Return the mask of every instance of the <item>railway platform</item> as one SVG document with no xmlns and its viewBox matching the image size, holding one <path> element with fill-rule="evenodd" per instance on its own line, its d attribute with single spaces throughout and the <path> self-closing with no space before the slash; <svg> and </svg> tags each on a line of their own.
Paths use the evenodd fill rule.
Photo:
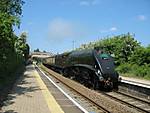
<svg viewBox="0 0 150 113">
<path fill-rule="evenodd" d="M 59 88 L 60 83 L 56 81 L 53 84 L 48 76 L 35 65 L 29 65 L 26 67 L 26 71 L 24 73 L 18 80 L 14 86 L 12 90 L 8 96 L 7 100 L 4 102 L 4 106 L 2 107 L 2 111 L 0 111 L 0 113 L 84 113 L 89 113 L 84 108 L 74 101 L 68 96 L 70 95 L 65 94 L 65 92 Z M 116 108 L 124 108 L 119 112 L 124 111 L 124 109 L 135 112 L 134 111 L 134 110 L 130 108 L 130 110 L 123 107 L 123 106 L 119 104 L 119 107 Z M 101 100 L 100 103 L 104 97 L 100 99 L 98 99 L 98 101 Z M 93 111 L 93 109 L 89 109 L 89 111 Z M 129 79 L 128 80 L 133 82 L 133 80 Z M 123 80 L 127 80 L 126 78 L 123 78 Z M 114 111 L 117 110 L 113 107 Z M 87 109 L 87 106 L 83 106 Z M 109 106 L 108 108 L 113 108 Z M 135 82 L 139 82 L 137 81 L 135 80 Z M 91 113 L 95 113 L 97 112 L 93 112 Z M 112 106 L 114 106 L 115 105 L 110 105 Z M 58 87 L 56 86 L 57 84 L 58 86 Z M 108 99 L 104 100 L 107 101 L 107 100 Z M 97 97 L 98 97 L 98 95 L 96 96 Z M 100 96 L 101 98 L 101 95 L 99 95 Z"/>
<path fill-rule="evenodd" d="M 122 79 L 121 82 L 128 83 L 134 85 L 143 87 L 148 88 L 150 89 L 150 81 L 148 80 L 140 79 L 136 78 L 128 77 L 121 76 Z"/>
<path fill-rule="evenodd" d="M 83 111 L 78 108 L 74 105 L 60 93 L 57 92 L 57 102 L 56 99 L 49 90 L 45 84 L 40 76 L 40 75 L 33 65 L 29 65 L 26 67 L 26 71 L 24 73 L 18 80 L 14 86 L 7 99 L 4 103 L 4 105 L 1 110 L 0 113 L 65 113 L 70 112 L 74 113 L 79 112 L 77 113 L 82 113 Z M 58 97 L 59 99 L 60 102 L 58 102 Z M 65 105 L 63 108 L 62 105 Z M 51 87 L 51 89 L 55 89 L 53 88 Z M 68 108 L 70 109 L 67 109 Z"/>
</svg>

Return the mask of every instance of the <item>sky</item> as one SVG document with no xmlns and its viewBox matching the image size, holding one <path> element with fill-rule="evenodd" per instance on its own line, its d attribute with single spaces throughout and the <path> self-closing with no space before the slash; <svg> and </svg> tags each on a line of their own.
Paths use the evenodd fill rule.
<svg viewBox="0 0 150 113">
<path fill-rule="evenodd" d="M 23 10 L 21 18 L 21 22 L 20 29 L 15 28 L 15 33 L 18 35 L 23 32 L 28 32 L 28 37 L 27 41 L 30 46 L 31 50 L 32 51 L 38 48 L 42 51 L 44 50 L 49 52 L 56 53 L 62 53 L 66 51 L 70 51 L 74 48 L 76 48 L 83 44 L 95 41 L 105 37 L 110 36 L 125 34 L 129 32 L 135 34 L 135 39 L 139 41 L 143 46 L 147 46 L 150 42 L 150 0 L 23 0 L 26 2 L 23 6 Z"/>
</svg>

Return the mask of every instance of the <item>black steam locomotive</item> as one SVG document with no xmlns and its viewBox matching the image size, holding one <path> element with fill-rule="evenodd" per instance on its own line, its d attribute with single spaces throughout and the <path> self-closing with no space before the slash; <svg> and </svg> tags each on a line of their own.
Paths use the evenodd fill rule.
<svg viewBox="0 0 150 113">
<path fill-rule="evenodd" d="M 95 89 L 104 88 L 111 89 L 115 87 L 117 87 L 119 74 L 118 76 L 118 74 L 115 70 L 114 60 L 113 59 L 110 55 L 106 53 L 101 50 L 91 49 L 92 50 L 87 50 L 75 51 L 67 53 L 65 53 L 51 57 L 45 60 L 44 65 L 54 70 L 62 73 L 63 75 L 72 79 L 74 79 L 87 86 L 88 87 L 92 87 Z"/>
</svg>

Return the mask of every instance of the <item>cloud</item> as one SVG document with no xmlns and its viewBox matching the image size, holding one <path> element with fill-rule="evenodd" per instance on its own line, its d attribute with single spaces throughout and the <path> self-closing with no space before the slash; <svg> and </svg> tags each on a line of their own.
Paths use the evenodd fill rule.
<svg viewBox="0 0 150 113">
<path fill-rule="evenodd" d="M 107 33 L 109 31 L 107 30 L 100 30 L 100 33 Z"/>
<path fill-rule="evenodd" d="M 88 1 L 81 1 L 80 4 L 82 6 L 89 6 L 90 4 L 90 2 Z"/>
<path fill-rule="evenodd" d="M 64 38 L 71 37 L 74 33 L 74 29 L 73 31 L 74 27 L 71 22 L 69 22 L 59 18 L 55 18 L 57 19 L 52 20 L 49 25 L 49 36 L 52 38 L 58 39 L 62 39 Z"/>
<path fill-rule="evenodd" d="M 112 28 L 101 30 L 100 29 L 100 33 L 103 33 L 114 32 L 118 30 L 117 27 L 110 27 Z"/>
<path fill-rule="evenodd" d="M 61 3 L 59 4 L 64 5 L 73 5 L 77 4 L 81 6 L 94 6 L 99 4 L 100 2 L 100 0 L 63 0 L 59 2 Z"/>
<path fill-rule="evenodd" d="M 55 42 L 57 41 L 59 43 L 61 41 L 65 42 L 63 41 L 74 40 L 78 40 L 87 36 L 88 33 L 86 27 L 79 23 L 73 22 L 69 22 L 71 21 L 60 18 L 56 18 L 52 20 L 51 20 L 48 27 L 48 36 L 50 40 L 51 38 L 51 41 Z"/>
<path fill-rule="evenodd" d="M 70 5 L 74 4 L 75 0 L 61 0 L 59 1 L 60 5 Z"/>
<path fill-rule="evenodd" d="M 92 3 L 92 5 L 96 5 L 99 4 L 100 1 L 98 0 L 93 0 Z"/>
<path fill-rule="evenodd" d="M 117 31 L 117 28 L 116 27 L 112 27 L 108 30 L 111 31 Z"/>
<path fill-rule="evenodd" d="M 141 21 L 144 21 L 148 18 L 144 15 L 139 15 L 138 14 L 137 19 Z"/>
<path fill-rule="evenodd" d="M 34 22 L 28 22 L 27 25 L 29 25 L 29 26 L 34 24 L 32 23 Z"/>
<path fill-rule="evenodd" d="M 99 4 L 100 0 L 83 0 L 82 1 L 81 0 L 79 4 L 81 5 L 79 6 L 93 6 Z"/>
</svg>

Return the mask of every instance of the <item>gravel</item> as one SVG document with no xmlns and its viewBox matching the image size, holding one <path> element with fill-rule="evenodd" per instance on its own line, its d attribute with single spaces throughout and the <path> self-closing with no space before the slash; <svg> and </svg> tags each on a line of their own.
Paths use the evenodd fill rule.
<svg viewBox="0 0 150 113">
<path fill-rule="evenodd" d="M 60 81 L 62 82 L 66 85 L 73 89 L 85 97 L 96 103 L 98 105 L 102 107 L 108 111 L 112 113 L 137 113 L 140 111 L 137 111 L 137 110 L 126 105 L 124 105 L 116 101 L 111 99 L 108 97 L 107 97 L 104 95 L 93 90 L 89 89 L 82 85 L 68 78 L 64 77 L 61 75 L 43 66 L 40 67 L 50 74 L 56 78 Z"/>
</svg>

